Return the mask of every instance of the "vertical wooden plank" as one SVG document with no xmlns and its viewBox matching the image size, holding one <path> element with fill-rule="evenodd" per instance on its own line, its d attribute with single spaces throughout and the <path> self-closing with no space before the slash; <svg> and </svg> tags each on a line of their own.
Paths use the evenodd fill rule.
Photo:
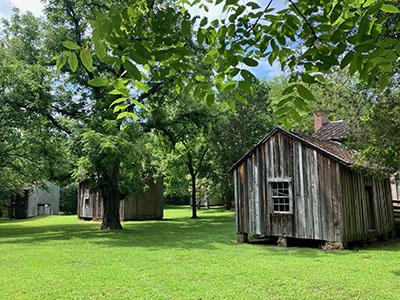
<svg viewBox="0 0 400 300">
<path fill-rule="evenodd" d="M 311 179 L 310 178 L 311 186 L 311 192 L 313 212 L 313 217 L 314 237 L 316 239 L 322 239 L 321 230 L 321 224 L 320 207 L 319 188 L 317 158 L 317 152 L 314 150 L 312 150 L 312 159 L 310 164 L 310 168 L 311 172 L 310 171 Z"/>
<path fill-rule="evenodd" d="M 243 188 L 244 186 L 243 194 L 244 196 L 242 200 L 243 206 L 242 205 L 243 211 L 243 223 L 244 233 L 249 233 L 249 198 L 248 179 L 248 161 L 246 160 L 245 159 L 243 169 L 244 167 L 244 174 L 243 183 L 244 181 Z"/>
<path fill-rule="evenodd" d="M 341 237 L 340 230 L 341 226 L 340 207 L 340 202 L 341 200 L 339 196 L 339 185 L 338 178 L 340 175 L 338 171 L 338 165 L 337 163 L 332 161 L 331 168 L 332 179 L 331 182 L 332 189 L 331 192 L 332 196 L 333 218 L 333 226 L 334 231 L 333 233 L 334 237 L 334 241 L 341 241 Z"/>
<path fill-rule="evenodd" d="M 297 222 L 299 238 L 305 238 L 306 236 L 306 221 L 305 204 L 304 185 L 303 160 L 302 151 L 303 153 L 302 144 L 298 143 L 297 151 L 296 156 L 297 154 L 298 164 L 298 172 L 299 176 L 298 181 L 299 186 L 300 194 L 297 200 L 297 211 L 298 215 Z"/>
<path fill-rule="evenodd" d="M 239 223 L 239 218 L 238 209 L 239 205 L 238 192 L 238 186 L 237 173 L 238 173 L 237 169 L 234 169 L 233 174 L 234 190 L 234 194 L 235 212 L 235 218 L 236 232 L 240 232 Z"/>
<path fill-rule="evenodd" d="M 254 190 L 255 188 L 254 195 L 254 204 L 255 202 L 254 208 L 255 228 L 255 233 L 257 234 L 261 234 L 260 217 L 260 196 L 259 175 L 259 149 L 258 149 L 254 152 L 253 157 L 254 180 L 253 178 L 254 185 Z"/>
<path fill-rule="evenodd" d="M 303 170 L 303 186 L 304 198 L 305 218 L 306 222 L 305 225 L 305 237 L 309 239 L 312 239 L 314 234 L 313 235 L 313 230 L 312 207 L 312 202 L 310 192 L 310 180 L 309 170 L 310 172 L 309 151 L 310 150 L 308 147 L 304 147 L 302 152 Z"/>
<path fill-rule="evenodd" d="M 261 234 L 266 236 L 267 232 L 266 211 L 266 200 L 267 202 L 266 195 L 266 167 L 267 167 L 266 163 L 265 144 L 261 144 L 260 159 L 260 174 L 259 178 L 261 189 L 260 206 L 260 210 L 261 216 L 260 214 L 261 224 Z"/>
<path fill-rule="evenodd" d="M 343 199 L 341 182 L 341 178 L 340 165 L 336 163 L 336 177 L 337 197 L 337 222 L 338 222 L 336 230 L 336 240 L 339 241 L 343 241 L 343 234 L 342 229 L 343 231 L 343 216 L 342 212 L 343 208 Z"/>
<path fill-rule="evenodd" d="M 266 234 L 269 236 L 273 235 L 272 234 L 272 223 L 271 216 L 270 195 L 270 191 L 268 181 L 268 179 L 271 173 L 271 159 L 270 144 L 269 142 L 265 144 L 265 157 L 266 165 L 264 182 L 265 186 L 265 216 Z"/>
</svg>

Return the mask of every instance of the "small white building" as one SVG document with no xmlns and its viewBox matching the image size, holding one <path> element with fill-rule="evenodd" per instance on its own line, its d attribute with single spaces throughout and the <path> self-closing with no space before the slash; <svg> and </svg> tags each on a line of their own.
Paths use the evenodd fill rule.
<svg viewBox="0 0 400 300">
<path fill-rule="evenodd" d="M 46 182 L 44 186 L 40 187 L 36 185 L 24 185 L 21 190 L 21 192 L 14 195 L 5 202 L 5 215 L 10 218 L 21 219 L 42 215 L 55 215 L 59 214 L 60 196 L 60 188 L 51 182 Z"/>
</svg>

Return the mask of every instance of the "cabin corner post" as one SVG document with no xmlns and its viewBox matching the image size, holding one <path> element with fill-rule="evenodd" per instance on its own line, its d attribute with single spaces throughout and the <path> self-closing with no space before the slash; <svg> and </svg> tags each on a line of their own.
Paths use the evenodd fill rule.
<svg viewBox="0 0 400 300">
<path fill-rule="evenodd" d="M 248 238 L 248 234 L 246 233 L 242 233 L 238 232 L 237 235 L 237 242 L 240 243 L 247 243 L 249 242 Z"/>
</svg>

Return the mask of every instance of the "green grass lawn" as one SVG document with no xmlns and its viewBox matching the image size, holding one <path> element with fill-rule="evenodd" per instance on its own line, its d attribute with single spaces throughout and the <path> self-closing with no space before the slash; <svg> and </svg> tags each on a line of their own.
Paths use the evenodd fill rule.
<svg viewBox="0 0 400 300">
<path fill-rule="evenodd" d="M 86 299 L 220 299 L 308 299 L 313 298 L 358 299 L 400 299 L 400 240 L 383 243 L 360 250 L 325 252 L 317 249 L 299 248 L 279 248 L 274 246 L 241 244 L 236 244 L 233 213 L 217 209 L 201 210 L 199 220 L 190 220 L 190 208 L 167 208 L 164 221 L 124 222 L 124 232 L 104 233 L 98 231 L 99 223 L 76 220 L 76 216 L 54 216 L 12 221 L 0 220 L 0 299 L 58 299 L 63 298 Z"/>
</svg>

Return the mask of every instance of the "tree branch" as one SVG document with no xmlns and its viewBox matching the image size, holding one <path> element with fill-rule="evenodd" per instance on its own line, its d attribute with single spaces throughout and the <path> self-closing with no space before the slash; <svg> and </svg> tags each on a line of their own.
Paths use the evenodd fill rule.
<svg viewBox="0 0 400 300">
<path fill-rule="evenodd" d="M 208 147 L 207 145 L 201 156 L 197 166 L 195 174 L 196 176 L 198 175 L 200 170 L 200 166 L 201 166 L 205 156 L 209 148 Z"/>
<path fill-rule="evenodd" d="M 305 15 L 304 15 L 293 1 L 294 0 L 288 0 L 293 6 L 295 9 L 299 14 L 310 29 L 313 35 L 315 40 L 317 40 L 319 39 L 314 29 L 307 19 Z"/>
</svg>

